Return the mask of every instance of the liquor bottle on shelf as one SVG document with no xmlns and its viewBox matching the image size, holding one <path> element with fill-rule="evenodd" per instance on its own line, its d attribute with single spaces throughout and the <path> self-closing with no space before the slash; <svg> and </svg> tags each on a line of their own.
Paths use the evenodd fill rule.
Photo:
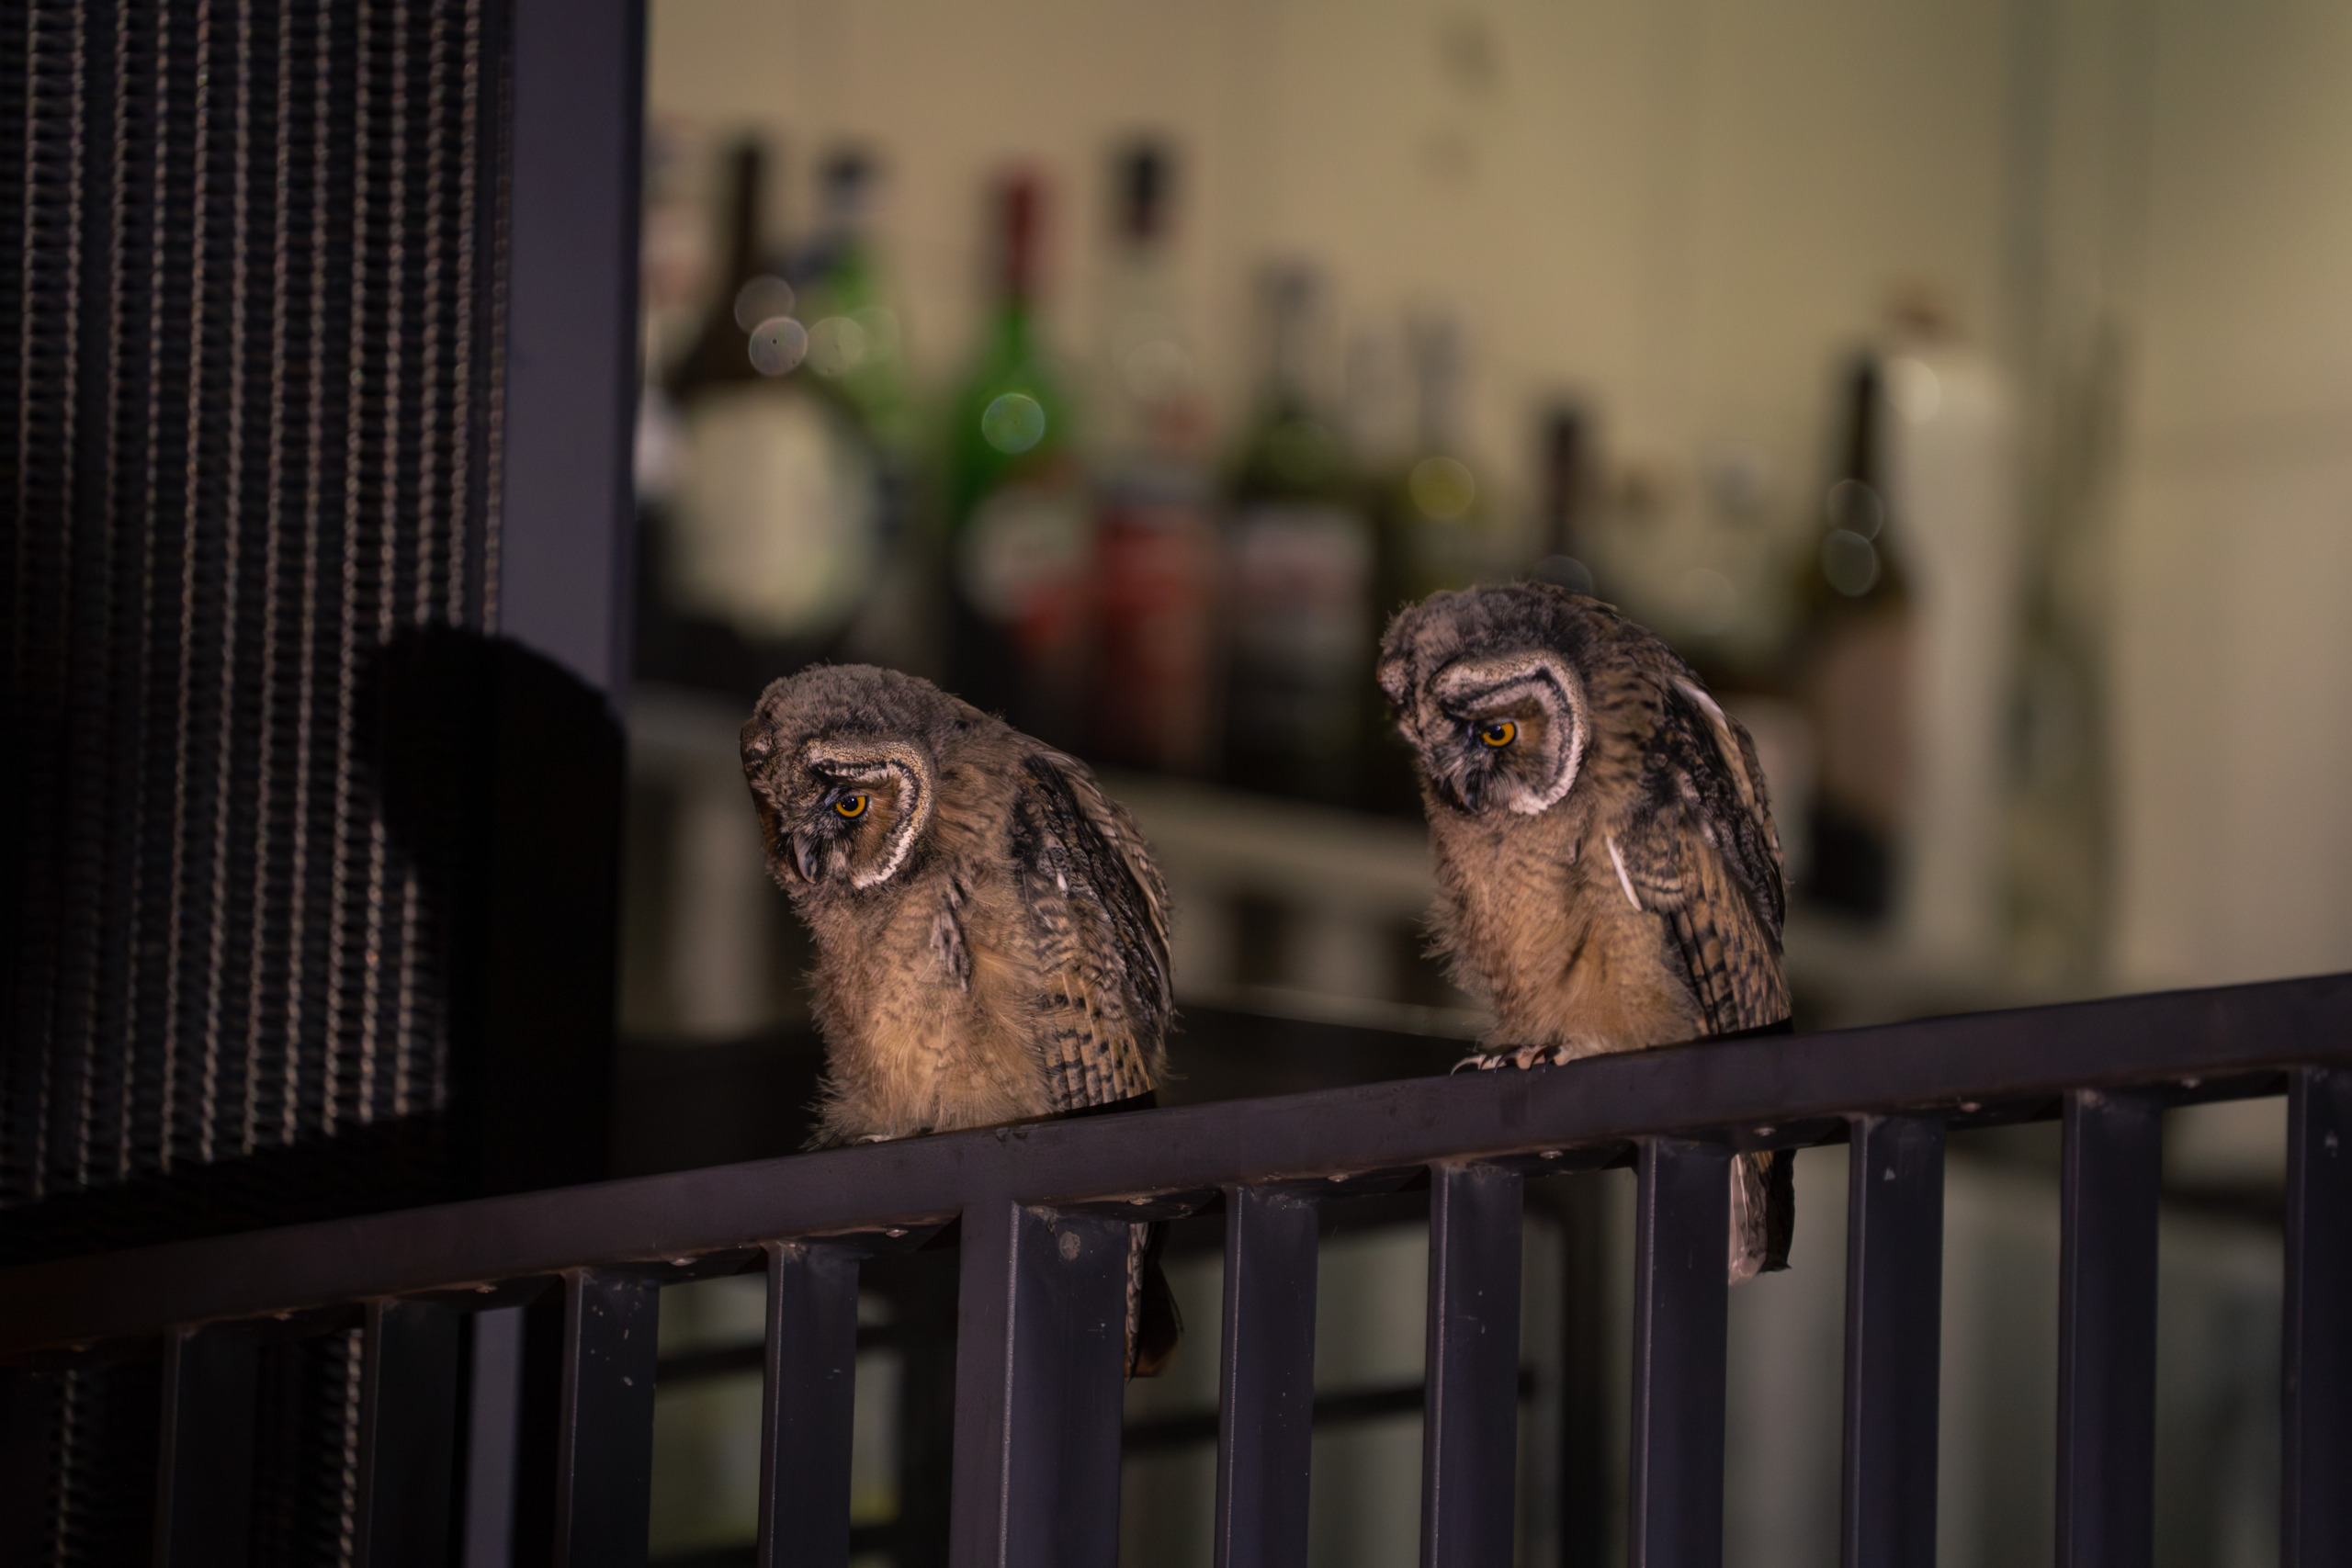
<svg viewBox="0 0 2352 1568">
<path fill-rule="evenodd" d="M 1836 476 L 1825 492 L 1818 545 L 1801 570 L 1795 687 L 1811 727 L 1815 787 L 1808 828 L 1810 848 L 1805 893 L 1815 903 L 1865 921 L 1882 921 L 1892 912 L 1912 769 L 1913 615 L 1884 470 L 1883 417 L 1886 408 L 1879 358 L 1873 354 L 1858 358 L 1847 374 L 1841 398 L 1841 434 Z"/>
<path fill-rule="evenodd" d="M 1493 541 L 1486 522 L 1486 498 L 1472 466 L 1463 457 L 1459 429 L 1464 375 L 1464 344 L 1458 322 L 1439 315 L 1417 322 L 1410 335 L 1416 420 L 1414 449 L 1386 491 L 1381 518 L 1377 606 L 1383 619 L 1403 605 L 1439 591 L 1467 586 L 1495 570 Z"/>
<path fill-rule="evenodd" d="M 1090 518 L 1084 478 L 1073 446 L 1069 407 L 1041 344 L 1035 317 L 1043 193 L 1035 175 L 1016 173 L 997 189 L 998 299 L 973 368 L 951 403 L 945 480 L 951 609 L 950 685 L 967 699 L 1057 745 L 1079 744 L 1085 681 Z"/>
<path fill-rule="evenodd" d="M 872 586 L 883 552 L 885 487 L 874 445 L 853 408 L 796 372 L 808 345 L 792 291 L 764 243 L 760 208 L 765 162 L 761 145 L 747 140 L 728 157 L 728 267 L 699 334 L 670 380 L 680 429 L 678 478 L 662 513 L 661 624 L 645 664 L 649 674 L 753 694 L 763 682 L 812 658 L 826 656 Z"/>
<path fill-rule="evenodd" d="M 1589 526 L 1595 488 L 1595 457 L 1591 419 L 1583 407 L 1564 401 L 1546 410 L 1541 430 L 1538 516 L 1538 556 L 1529 575 L 1589 596 L 1598 593 Z"/>
<path fill-rule="evenodd" d="M 1224 771 L 1229 784 L 1350 806 L 1361 798 L 1359 761 L 1376 637 L 1373 600 L 1374 530 L 1343 444 L 1317 416 L 1311 375 L 1319 286 L 1312 272 L 1288 267 L 1268 276 L 1266 304 L 1271 367 L 1261 411 L 1242 448 L 1232 483 L 1227 531 L 1228 647 Z"/>
<path fill-rule="evenodd" d="M 1173 162 L 1164 147 L 1145 141 L 1125 149 L 1114 160 L 1116 224 L 1103 303 L 1094 405 L 1097 451 L 1091 600 L 1093 635 L 1088 733 L 1089 754 L 1109 761 L 1179 773 L 1205 773 L 1214 762 L 1215 675 L 1211 632 L 1218 569 L 1213 481 L 1204 460 L 1209 420 L 1173 274 L 1170 236 Z"/>
<path fill-rule="evenodd" d="M 814 234 L 793 253 L 787 273 L 808 338 L 803 381 L 812 394 L 831 400 L 854 421 L 874 456 L 878 493 L 878 563 L 868 591 L 838 641 L 838 657 L 937 675 L 943 657 L 936 540 L 913 526 L 918 426 L 901 330 L 872 231 L 882 174 L 874 157 L 862 149 L 843 146 L 828 154 L 820 171 L 820 220 Z"/>
<path fill-rule="evenodd" d="M 879 176 L 874 158 L 860 149 L 843 147 L 828 155 L 820 171 L 820 219 L 817 233 L 792 256 L 788 277 L 798 297 L 797 314 L 808 333 L 807 366 L 822 385 L 831 385 L 856 412 L 877 445 L 897 451 L 910 446 L 914 431 L 899 316 L 890 307 L 870 229 Z"/>
<path fill-rule="evenodd" d="M 1433 313 L 1413 321 L 1407 335 L 1412 387 L 1413 442 L 1381 489 L 1374 577 L 1375 623 L 1382 626 L 1403 606 L 1442 591 L 1458 589 L 1499 575 L 1485 494 L 1459 439 L 1464 369 L 1464 334 L 1455 318 Z M 1376 809 L 1411 816 L 1419 810 L 1419 794 L 1410 753 L 1387 720 L 1385 700 L 1367 689 L 1362 802 Z"/>
</svg>

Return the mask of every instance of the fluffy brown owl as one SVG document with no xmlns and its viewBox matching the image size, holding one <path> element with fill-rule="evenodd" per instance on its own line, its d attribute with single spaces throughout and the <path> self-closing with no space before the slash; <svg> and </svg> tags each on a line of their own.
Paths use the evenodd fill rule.
<svg viewBox="0 0 2352 1568">
<path fill-rule="evenodd" d="M 915 677 L 867 666 L 820 667 L 770 684 L 741 733 L 742 763 L 762 828 L 768 868 L 814 936 L 816 1014 L 828 1050 L 817 1146 L 888 1139 L 1151 1103 L 1171 1015 L 1165 886 L 1129 813 L 1102 793 L 1088 768 Z M 1155 1256 L 1159 1231 L 1138 1225 L 1130 1274 L 1130 1370 L 1153 1372 L 1172 1350 L 1179 1327 Z"/>
<path fill-rule="evenodd" d="M 1606 604 L 1544 583 L 1527 583 L 1440 593 L 1398 614 L 1385 636 L 1378 674 L 1402 735 L 1417 755 L 1441 892 L 1434 922 L 1440 949 L 1464 987 L 1490 1000 L 1497 1025 L 1478 1066 L 1521 1066 L 1785 1026 L 1791 1010 L 1780 964 L 1786 887 L 1763 774 L 1749 738 L 1663 642 Z M 1733 1162 L 1733 1280 L 1785 1265 L 1792 1208 L 1788 1156 L 1758 1153 Z"/>
</svg>

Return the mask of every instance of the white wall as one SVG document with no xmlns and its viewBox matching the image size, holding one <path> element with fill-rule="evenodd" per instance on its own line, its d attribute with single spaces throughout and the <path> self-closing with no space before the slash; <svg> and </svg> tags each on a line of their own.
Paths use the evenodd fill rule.
<svg viewBox="0 0 2352 1568">
<path fill-rule="evenodd" d="M 2323 0 L 2163 0 L 2156 6 L 2145 252 L 2124 502 L 2117 524 L 2117 763 L 2121 787 L 2117 977 L 2129 986 L 2250 978 L 2352 966 L 2352 9 Z"/>
</svg>

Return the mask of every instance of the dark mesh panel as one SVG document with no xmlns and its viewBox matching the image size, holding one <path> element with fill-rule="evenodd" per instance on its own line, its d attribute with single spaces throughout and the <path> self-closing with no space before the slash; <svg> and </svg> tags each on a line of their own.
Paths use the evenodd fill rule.
<svg viewBox="0 0 2352 1568">
<path fill-rule="evenodd" d="M 262 1355 L 250 1538 L 252 1568 L 311 1568 L 353 1561 L 351 1529 L 356 1505 L 360 1336 L 351 1331 L 266 1348 Z"/>
<path fill-rule="evenodd" d="M 0 314 L 0 1258 L 9 1260 L 445 1196 L 461 1181 L 448 1153 L 464 885 L 479 845 L 460 772 L 469 698 L 417 686 L 415 670 L 481 669 L 432 650 L 493 632 L 504 19 L 494 0 L 177 0 L 170 5 L 27 0 L 0 15 L 0 252 L 10 276 Z M 335 1335 L 265 1355 L 253 1519 L 255 1562 L 349 1562 L 356 1336 Z M 55 1399 L 44 1561 L 65 1565 L 152 1562 L 158 1368 L 130 1361 L 62 1373 Z M 445 781 L 400 774 L 403 743 Z"/>
<path fill-rule="evenodd" d="M 130 1568 L 153 1562 L 161 1390 L 159 1363 L 148 1360 L 78 1368 L 66 1374 L 57 1439 L 58 1466 L 52 1476 L 51 1507 L 55 1531 L 54 1562 L 58 1568 Z"/>
<path fill-rule="evenodd" d="M 0 1206 L 132 1182 L 388 1125 L 429 1129 L 450 1095 L 449 919 L 437 903 L 460 847 L 390 821 L 382 801 L 384 650 L 440 627 L 486 631 L 494 590 L 495 279 L 499 28 L 483 3 L 81 5 L 34 0 L 8 20 L 0 109 L 0 254 L 22 264 L 0 378 L 0 440 L 9 448 L 0 604 L 5 604 L 6 873 Z"/>
</svg>

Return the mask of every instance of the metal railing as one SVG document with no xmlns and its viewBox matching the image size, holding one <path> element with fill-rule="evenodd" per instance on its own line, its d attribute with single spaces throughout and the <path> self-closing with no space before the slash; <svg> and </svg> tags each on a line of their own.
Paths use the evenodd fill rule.
<svg viewBox="0 0 2352 1568">
<path fill-rule="evenodd" d="M 850 1435 L 860 1259 L 957 1231 L 961 1276 L 954 1425 L 953 1563 L 1107 1566 L 1116 1556 L 1125 1277 L 1129 1222 L 1223 1209 L 1226 1242 L 1215 1541 L 1224 1568 L 1294 1565 L 1306 1560 L 1318 1203 L 1427 1179 L 1430 1231 L 1421 1525 L 1425 1565 L 1491 1568 L 1513 1556 L 1522 1181 L 1632 1161 L 1638 1170 L 1632 1396 L 1630 1557 L 1638 1566 L 1720 1562 L 1724 1458 L 1726 1163 L 1735 1149 L 1849 1142 L 1842 1540 L 1849 1567 L 1933 1562 L 1944 1144 L 1947 1131 L 2062 1115 L 2064 1128 L 2056 1561 L 2064 1568 L 2149 1563 L 2153 1551 L 2157 1213 L 2162 1111 L 2188 1101 L 2288 1095 L 2281 1561 L 2294 1568 L 2352 1562 L 2352 975 L 1600 1057 L 1563 1068 L 1400 1081 L 1329 1092 L 962 1134 L 71 1259 L 0 1272 L 0 1358 L 15 1408 L 76 1359 L 163 1354 L 158 1562 L 231 1562 L 243 1533 L 256 1337 L 363 1326 L 356 1562 L 438 1562 L 447 1540 L 466 1313 L 539 1297 L 561 1305 L 551 1475 L 517 1495 L 548 1499 L 555 1561 L 572 1568 L 645 1561 L 659 1288 L 680 1280 L 763 1268 L 768 1278 L 759 1562 L 841 1564 L 849 1551 Z"/>
</svg>

